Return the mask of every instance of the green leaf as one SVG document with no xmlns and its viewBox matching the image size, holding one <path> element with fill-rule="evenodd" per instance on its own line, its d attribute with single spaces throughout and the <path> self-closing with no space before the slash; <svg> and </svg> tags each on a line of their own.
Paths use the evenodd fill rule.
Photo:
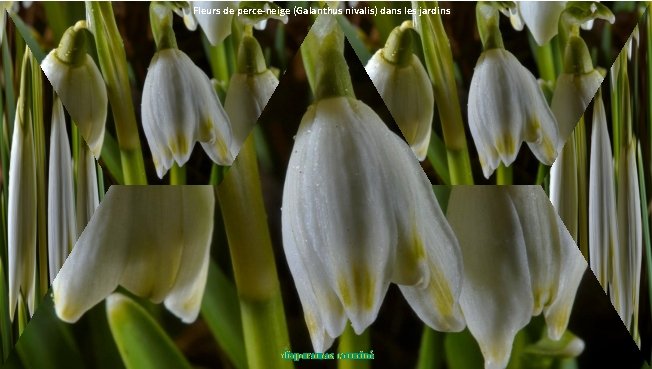
<svg viewBox="0 0 652 369">
<path fill-rule="evenodd" d="M 420 347 L 418 360 L 416 368 L 419 369 L 440 369 L 444 367 L 445 358 L 444 351 L 444 343 L 445 333 L 435 331 L 425 325 L 422 337 Z M 434 186 L 437 187 L 445 187 L 443 186 Z"/>
<path fill-rule="evenodd" d="M 115 341 L 126 367 L 130 369 L 192 369 L 191 365 L 187 362 L 183 355 L 164 331 L 150 315 L 137 303 L 124 295 L 117 293 L 109 296 L 106 300 L 108 322 Z"/>
<path fill-rule="evenodd" d="M 104 141 L 102 148 L 100 159 L 102 163 L 102 166 L 108 170 L 109 174 L 113 177 L 117 184 L 124 184 L 123 174 L 119 147 L 117 142 L 110 132 L 105 132 Z"/>
<path fill-rule="evenodd" d="M 436 132 L 432 132 L 430 142 L 428 147 L 427 158 L 433 167 L 436 173 L 442 180 L 443 184 L 450 185 L 450 176 L 447 158 L 447 152 L 443 141 Z"/>
<path fill-rule="evenodd" d="M 81 354 L 74 342 L 69 326 L 62 322 L 56 317 L 52 299 L 49 295 L 41 301 L 40 306 L 23 332 L 7 362 L 6 368 L 45 369 L 52 369 L 61 368 L 64 362 L 66 368 L 75 369 L 81 369 L 87 367 L 83 361 Z"/>
<path fill-rule="evenodd" d="M 33 35 L 32 29 L 27 26 L 17 14 L 10 12 L 8 12 L 14 23 L 17 29 L 29 47 L 32 53 L 37 60 L 39 64 L 42 62 L 46 55 L 43 51 Z"/>
<path fill-rule="evenodd" d="M 362 65 L 365 65 L 372 56 L 362 41 L 360 37 L 359 30 L 348 21 L 348 19 L 341 15 L 336 17 L 341 28 L 342 28 L 347 39 L 354 50 Z"/>
<path fill-rule="evenodd" d="M 202 302 L 201 314 L 219 345 L 237 369 L 246 369 L 247 365 L 239 303 L 235 286 L 212 260 L 210 262 L 207 283 Z"/>
</svg>

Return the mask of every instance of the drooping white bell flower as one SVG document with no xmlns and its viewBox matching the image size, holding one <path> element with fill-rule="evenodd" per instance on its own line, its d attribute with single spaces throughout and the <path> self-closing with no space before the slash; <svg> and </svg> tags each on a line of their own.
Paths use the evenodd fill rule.
<svg viewBox="0 0 652 369">
<path fill-rule="evenodd" d="M 461 285 L 461 264 L 458 244 L 440 209 L 429 182 L 406 143 L 391 132 L 382 120 L 364 103 L 351 97 L 336 96 L 317 100 L 308 110 L 301 122 L 287 170 L 283 197 L 282 220 L 284 250 L 302 303 L 305 317 L 315 352 L 324 352 L 342 332 L 348 319 L 358 334 L 368 327 L 375 319 L 390 282 L 397 283 L 418 316 L 436 330 L 455 331 L 463 329 L 463 318 L 457 301 Z"/>
<path fill-rule="evenodd" d="M 634 323 L 638 323 L 639 297 L 642 255 L 642 223 L 638 173 L 636 159 L 636 140 L 632 138 L 622 152 L 619 163 L 618 173 L 617 206 L 618 228 L 618 244 L 612 257 L 613 272 L 610 279 L 611 291 L 610 297 L 615 308 L 628 330 L 635 334 L 635 338 L 639 346 L 638 330 Z"/>
<path fill-rule="evenodd" d="M 14 124 L 13 137 L 11 143 L 9 174 L 7 219 L 8 233 L 8 250 L 9 316 L 13 320 L 16 307 L 21 295 L 23 300 L 27 301 L 28 308 L 30 315 L 34 312 L 35 301 L 36 265 L 36 249 L 37 199 L 35 150 L 31 115 L 24 101 L 25 97 L 21 95 L 18 100 Z M 23 61 L 23 74 L 28 72 Z M 21 91 L 23 90 L 21 81 Z"/>
<path fill-rule="evenodd" d="M 168 309 L 185 322 L 193 322 L 198 315 L 208 272 L 209 253 L 213 227 L 214 197 L 212 186 L 111 186 L 53 283 L 54 302 L 57 315 L 66 322 L 75 322 L 88 310 L 105 298 L 120 285 L 136 295 L 147 298 L 156 303 L 164 302 Z"/>
<path fill-rule="evenodd" d="M 207 75 L 183 52 L 174 48 L 167 48 L 157 52 L 151 61 L 143 88 L 142 105 L 142 121 L 145 134 L 151 151 L 158 176 L 162 178 L 175 161 L 179 166 L 183 166 L 189 158 L 195 143 L 199 141 L 210 158 L 216 163 L 222 165 L 230 165 L 234 159 L 230 152 L 231 132 L 229 120 Z"/>
<path fill-rule="evenodd" d="M 538 45 L 543 45 L 550 41 L 558 32 L 558 25 L 560 16 L 566 6 L 566 1 L 518 1 L 517 5 L 523 21 L 528 28 Z"/>
<path fill-rule="evenodd" d="M 539 186 L 504 187 L 500 186 L 455 186 L 451 192 L 448 207 L 448 219 L 459 240 L 463 256 L 464 278 L 460 302 L 469 330 L 478 341 L 485 360 L 485 369 L 505 368 L 508 362 L 515 334 L 528 323 L 533 315 L 544 314 L 548 327 L 548 334 L 551 339 L 558 340 L 566 329 L 575 294 L 586 266 L 585 261 Z"/>
<path fill-rule="evenodd" d="M 59 98 L 55 96 L 52 112 L 49 164 L 48 189 L 48 254 L 50 282 L 52 282 L 72 248 L 77 237 L 73 180 L 72 161 L 65 122 L 65 117 L 62 104 Z"/>
<path fill-rule="evenodd" d="M 413 54 L 409 45 L 410 41 L 411 23 L 407 24 L 394 29 L 387 42 L 384 49 L 380 49 L 374 54 L 365 67 L 366 71 L 392 115 L 408 143 L 419 160 L 425 160 L 431 135 L 435 101 L 429 77 L 418 57 Z"/>
<path fill-rule="evenodd" d="M 614 254 L 618 243 L 618 228 L 616 210 L 615 173 L 605 111 L 602 98 L 599 94 L 594 100 L 591 138 L 589 180 L 588 218 L 589 236 L 589 259 L 591 269 L 604 290 L 607 291 L 609 272 L 609 263 L 610 255 Z"/>
<path fill-rule="evenodd" d="M 483 52 L 477 62 L 471 83 L 468 104 L 469 127 L 478 152 L 484 175 L 487 179 L 498 166 L 501 160 L 507 167 L 515 160 L 522 142 L 525 141 L 539 161 L 550 166 L 557 156 L 559 141 L 556 121 L 546 102 L 544 95 L 531 72 L 521 64 L 509 51 L 499 48 L 493 48 Z"/>
<path fill-rule="evenodd" d="M 235 157 L 260 116 L 268 101 L 278 85 L 278 79 L 267 67 L 260 46 L 252 36 L 244 36 L 238 54 L 238 70 L 231 78 L 226 96 L 224 108 L 230 119 L 233 136 L 231 151 L 233 157 Z"/>
<path fill-rule="evenodd" d="M 77 125 L 82 136 L 96 159 L 100 157 L 104 136 L 108 102 L 106 86 L 102 76 L 94 61 L 86 52 L 85 46 L 86 38 L 86 26 L 84 21 L 80 21 L 66 31 L 57 49 L 52 50 L 41 63 L 41 68 L 73 120 Z"/>
</svg>

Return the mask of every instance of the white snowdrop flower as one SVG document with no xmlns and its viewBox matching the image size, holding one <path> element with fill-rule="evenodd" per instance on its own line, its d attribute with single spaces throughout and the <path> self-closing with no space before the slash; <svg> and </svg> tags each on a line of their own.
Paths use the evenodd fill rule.
<svg viewBox="0 0 652 369">
<path fill-rule="evenodd" d="M 431 135 L 435 101 L 431 84 L 427 73 L 417 56 L 412 53 L 411 46 L 411 22 L 406 22 L 391 33 L 384 48 L 377 51 L 365 66 L 366 71 L 392 115 L 411 148 L 420 161 L 425 160 Z"/>
<path fill-rule="evenodd" d="M 73 180 L 72 161 L 63 107 L 59 98 L 55 96 L 53 105 L 51 126 L 48 185 L 48 253 L 50 282 L 52 282 L 72 248 L 76 239 L 77 233 L 75 219 L 75 208 Z"/>
<path fill-rule="evenodd" d="M 267 67 L 260 47 L 254 37 L 244 36 L 238 55 L 238 70 L 231 78 L 226 96 L 224 108 L 230 119 L 233 136 L 231 147 L 231 155 L 235 157 L 260 116 L 268 101 L 278 85 L 278 79 Z"/>
<path fill-rule="evenodd" d="M 158 176 L 162 178 L 175 161 L 179 166 L 183 166 L 190 157 L 195 142 L 199 141 L 210 158 L 216 163 L 222 165 L 230 165 L 234 159 L 230 152 L 231 138 L 231 130 L 229 120 L 207 75 L 198 67 L 191 60 L 186 54 L 176 48 L 167 48 L 156 52 L 150 64 L 143 88 L 142 105 L 142 122 L 147 141 L 151 151 Z"/>
<path fill-rule="evenodd" d="M 586 262 L 553 209 L 541 188 L 536 186 L 505 187 L 501 186 L 457 186 L 452 189 L 448 206 L 448 219 L 459 240 L 463 256 L 464 278 L 460 303 L 468 328 L 478 342 L 485 360 L 485 369 L 505 368 L 509 359 L 514 338 L 518 331 L 527 325 L 533 315 L 544 314 L 548 327 L 548 336 L 557 341 L 566 329 L 575 294 L 586 266 Z"/>
<path fill-rule="evenodd" d="M 558 32 L 558 25 L 560 16 L 566 6 L 566 1 L 518 1 L 517 5 L 519 9 L 520 16 L 534 38 L 538 45 L 543 45 L 550 41 Z"/>
<path fill-rule="evenodd" d="M 522 142 L 525 141 L 539 161 L 550 166 L 556 157 L 559 143 L 558 132 L 556 121 L 546 102 L 545 98 L 532 73 L 519 62 L 513 54 L 501 48 L 493 48 L 483 52 L 477 62 L 471 83 L 468 104 L 468 116 L 471 133 L 477 149 L 484 175 L 487 179 L 498 166 L 501 160 L 507 167 L 515 160 Z"/>
<path fill-rule="evenodd" d="M 135 295 L 149 299 L 156 303 L 164 302 L 166 307 L 187 324 L 195 320 L 199 312 L 207 276 L 215 200 L 212 186 L 111 186 L 53 283 L 53 292 L 56 314 L 65 322 L 75 322 L 88 310 L 104 299 L 120 285 Z"/>
<path fill-rule="evenodd" d="M 308 108 L 301 122 L 287 170 L 283 196 L 282 221 L 284 249 L 302 304 L 315 352 L 324 352 L 342 332 L 348 319 L 358 334 L 365 330 L 375 319 L 390 282 L 396 283 L 418 316 L 432 328 L 445 331 L 460 331 L 464 325 L 458 301 L 462 275 L 460 254 L 457 241 L 441 211 L 428 180 L 407 144 L 389 130 L 383 121 L 364 103 L 351 97 L 335 96 L 320 99 Z"/>
<path fill-rule="evenodd" d="M 617 202 L 618 236 L 619 243 L 612 258 L 613 271 L 610 281 L 612 294 L 610 294 L 614 306 L 628 330 L 635 334 L 636 342 L 640 345 L 639 339 L 636 335 L 638 330 L 633 324 L 638 322 L 639 299 L 642 253 L 642 223 L 638 173 L 636 159 L 637 141 L 632 138 L 622 152 L 619 163 L 618 171 Z"/>
<path fill-rule="evenodd" d="M 87 29 L 84 21 L 80 21 L 66 31 L 57 49 L 52 50 L 41 63 L 41 68 L 73 120 L 77 125 L 82 136 L 96 158 L 100 157 L 104 136 L 108 102 L 106 86 L 102 76 L 94 61 L 86 52 L 85 46 Z"/>
<path fill-rule="evenodd" d="M 607 291 L 609 272 L 609 263 L 610 255 L 614 254 L 618 243 L 618 229 L 616 207 L 615 176 L 610 139 L 607 124 L 606 114 L 601 96 L 597 96 L 594 100 L 591 136 L 589 185 L 588 214 L 589 240 L 589 256 L 590 266 L 597 279 L 605 291 Z"/>
<path fill-rule="evenodd" d="M 33 314 L 35 305 L 36 251 L 37 198 L 35 148 L 34 143 L 31 114 L 25 104 L 25 97 L 21 95 L 18 100 L 15 118 L 13 136 L 11 143 L 9 174 L 7 219 L 8 225 L 8 254 L 9 310 L 10 318 L 13 319 L 16 307 L 20 297 L 27 302 L 29 313 Z M 23 61 L 23 74 L 28 71 Z M 21 81 L 21 92 L 25 90 Z"/>
</svg>

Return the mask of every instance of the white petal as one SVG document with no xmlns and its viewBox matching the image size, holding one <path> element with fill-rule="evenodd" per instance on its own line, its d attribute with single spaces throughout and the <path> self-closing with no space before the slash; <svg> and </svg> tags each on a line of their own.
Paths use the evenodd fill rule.
<svg viewBox="0 0 652 369">
<path fill-rule="evenodd" d="M 567 140 L 577 123 L 596 93 L 604 78 L 596 69 L 589 73 L 580 75 L 575 75 L 566 73 L 562 73 L 557 79 L 556 85 L 551 104 L 551 109 L 559 125 L 559 132 L 560 144 Z"/>
<path fill-rule="evenodd" d="M 50 142 L 48 196 L 48 254 L 50 282 L 52 282 L 72 248 L 77 234 L 75 219 L 72 161 L 63 108 L 60 100 L 55 96 L 53 108 Z"/>
<path fill-rule="evenodd" d="M 545 307 L 551 302 L 559 277 L 559 266 L 561 254 L 560 243 L 560 232 L 566 229 L 560 230 L 558 226 L 558 217 L 553 207 L 540 186 L 511 186 L 507 188 L 519 216 L 526 247 L 534 301 L 534 309 L 532 315 L 539 315 Z"/>
<path fill-rule="evenodd" d="M 240 73 L 235 73 L 231 78 L 225 101 L 224 107 L 230 119 L 233 136 L 231 152 L 235 158 L 240 148 L 253 128 L 278 84 L 278 80 L 270 70 L 266 70 L 265 72 L 253 75 L 248 75 Z"/>
<path fill-rule="evenodd" d="M 559 18 L 566 5 L 566 1 L 523 1 L 518 3 L 523 20 L 532 34 L 535 40 L 539 45 L 543 45 L 552 39 L 558 32 L 558 28 Z"/>
<path fill-rule="evenodd" d="M 120 284 L 136 295 L 149 298 L 155 302 L 166 300 L 166 306 L 186 322 L 196 317 L 206 281 L 207 269 L 206 258 L 212 233 L 214 201 L 212 188 L 205 186 L 112 186 L 53 283 L 55 307 L 58 315 L 62 320 L 74 322 L 86 311 L 103 299 Z"/>
<path fill-rule="evenodd" d="M 554 340 L 560 340 L 567 327 L 575 296 L 580 283 L 587 267 L 587 263 L 573 239 L 559 218 L 557 218 L 557 225 L 559 232 L 559 258 L 553 261 L 558 268 L 557 279 L 551 294 L 551 301 L 544 309 L 545 318 L 548 328 L 548 337 Z"/>
<path fill-rule="evenodd" d="M 515 160 L 521 144 L 524 140 L 541 163 L 551 165 L 557 155 L 558 135 L 556 122 L 534 77 L 511 53 L 502 49 L 491 49 L 482 53 L 476 65 L 470 87 L 468 107 L 469 126 L 483 165 L 483 170 L 487 178 L 493 170 L 489 164 L 495 161 L 494 157 L 498 156 L 503 163 L 508 166 Z"/>
<path fill-rule="evenodd" d="M 435 103 L 431 84 L 425 69 L 417 57 L 413 54 L 411 61 L 403 68 L 386 61 L 382 55 L 383 50 L 379 50 L 369 61 L 365 68 L 369 76 L 415 154 L 420 161 L 425 159 L 430 139 Z"/>
<path fill-rule="evenodd" d="M 458 300 L 462 285 L 462 256 L 457 239 L 440 208 L 427 177 L 405 144 L 397 137 L 392 135 L 397 144 L 384 146 L 387 156 L 386 165 L 393 169 L 393 188 L 391 197 L 394 201 L 396 220 L 398 227 L 398 242 L 393 270 L 392 281 L 398 284 L 404 296 L 421 319 L 432 328 L 441 331 L 458 331 L 464 328 L 464 320 Z"/>
<path fill-rule="evenodd" d="M 5 27 L 6 17 L 6 12 L 4 8 L 2 7 L 0 7 L 0 14 L 1 12 L 0 19 L 0 45 L 2 44 Z"/>
<path fill-rule="evenodd" d="M 59 318 L 67 322 L 75 322 L 88 310 L 101 301 L 116 288 L 128 260 L 129 246 L 127 242 L 129 229 L 132 225 L 132 220 L 116 214 L 125 213 L 124 202 L 120 198 L 126 194 L 115 190 L 113 185 L 109 190 L 94 216 L 79 238 L 74 248 L 56 277 L 52 284 L 55 309 Z"/>
<path fill-rule="evenodd" d="M 7 218 L 8 224 L 8 251 L 9 313 L 12 320 L 19 297 L 22 291 L 23 299 L 27 300 L 29 311 L 33 314 L 36 265 L 36 174 L 35 151 L 32 133 L 32 123 L 30 119 L 24 123 L 21 119 L 21 111 L 22 97 L 20 97 L 16 111 L 10 158 Z"/>
<path fill-rule="evenodd" d="M 506 191 L 499 186 L 455 186 L 452 190 L 448 207 L 448 219 L 459 240 L 463 255 L 464 271 L 464 281 L 460 298 L 460 302 L 469 330 L 478 341 L 485 360 L 485 368 L 505 368 L 509 359 L 515 334 L 529 322 L 533 309 L 533 297 L 524 238 L 517 212 Z"/>
<path fill-rule="evenodd" d="M 618 230 L 616 214 L 616 199 L 614 170 L 611 147 L 603 102 L 601 98 L 595 98 L 593 113 L 593 121 L 591 137 L 589 187 L 589 217 L 588 221 L 589 231 L 589 253 L 590 267 L 601 285 L 606 292 L 609 273 L 609 259 L 618 242 Z"/>
<path fill-rule="evenodd" d="M 106 87 L 101 74 L 91 57 L 87 54 L 84 61 L 77 66 L 67 65 L 57 58 L 56 50 L 52 50 L 41 63 L 41 67 L 74 122 L 78 125 L 81 135 L 85 139 L 96 159 L 100 157 L 104 136 L 108 101 Z"/>
<path fill-rule="evenodd" d="M 239 1 L 193 1 L 191 4 L 195 17 L 205 34 L 210 43 L 214 46 L 220 44 L 231 32 L 231 24 L 233 16 L 229 14 L 226 15 L 222 14 L 205 14 L 206 12 L 210 12 L 214 9 L 223 12 L 226 8 L 235 9 L 237 10 Z M 200 12 L 194 12 L 195 7 L 200 7 Z"/>
<path fill-rule="evenodd" d="M 213 218 L 215 203 L 214 195 L 212 186 L 182 186 L 181 190 L 180 209 L 183 233 L 182 246 L 183 250 L 180 262 L 179 271 L 176 275 L 174 285 L 165 298 L 165 306 L 186 323 L 194 322 L 198 316 L 206 283 L 210 256 L 210 247 L 212 238 Z M 169 196 L 166 190 L 161 196 Z"/>
<path fill-rule="evenodd" d="M 617 210 L 618 218 L 619 244 L 612 259 L 614 264 L 612 277 L 613 295 L 612 301 L 626 327 L 632 332 L 632 319 L 637 315 L 638 307 L 642 252 L 642 225 L 639 188 L 638 183 L 638 174 L 636 162 L 636 143 L 633 138 L 622 153 L 619 165 Z"/>
<path fill-rule="evenodd" d="M 577 166 L 575 138 L 572 135 L 567 141 L 557 159 L 552 166 L 550 174 L 550 201 L 561 218 L 574 239 L 577 239 L 579 213 L 578 210 L 578 174 Z"/>
<path fill-rule="evenodd" d="M 291 226 L 291 220 L 285 220 L 294 218 L 290 208 L 286 207 L 284 199 L 283 218 L 283 244 L 285 253 L 301 302 L 304 312 L 304 316 L 315 352 L 325 352 L 332 344 L 335 338 L 342 334 L 345 328 L 347 320 L 342 306 L 334 290 L 331 289 L 321 263 L 312 248 L 305 247 L 304 242 L 305 238 L 301 228 Z"/>
</svg>

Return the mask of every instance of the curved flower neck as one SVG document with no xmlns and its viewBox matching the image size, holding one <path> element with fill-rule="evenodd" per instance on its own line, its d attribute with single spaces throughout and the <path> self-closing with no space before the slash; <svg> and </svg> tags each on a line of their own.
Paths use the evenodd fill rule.
<svg viewBox="0 0 652 369">
<path fill-rule="evenodd" d="M 402 67 L 406 66 L 412 59 L 413 52 L 412 43 L 413 37 L 412 33 L 414 32 L 411 21 L 405 21 L 400 26 L 395 28 L 390 34 L 384 47 L 381 53 L 383 59 L 392 64 Z"/>
<path fill-rule="evenodd" d="M 158 52 L 165 49 L 178 49 L 175 35 L 172 26 L 173 18 L 171 9 L 165 5 L 158 2 L 152 2 L 150 6 L 150 11 L 149 13 L 152 32 Z"/>
<path fill-rule="evenodd" d="M 261 48 L 258 42 L 252 35 L 246 35 L 243 36 L 238 52 L 237 65 L 237 72 L 248 75 L 254 75 L 264 73 L 267 69 L 265 59 Z"/>
<path fill-rule="evenodd" d="M 581 37 L 571 35 L 567 42 L 564 54 L 564 72 L 569 74 L 580 75 L 590 73 L 594 69 L 591 57 L 587 46 Z"/>
<path fill-rule="evenodd" d="M 315 90 L 315 101 L 327 98 L 341 96 L 355 98 L 354 92 L 347 64 L 343 52 L 344 35 L 341 29 L 336 22 L 331 22 L 321 40 L 321 48 L 319 52 L 319 61 L 317 65 L 317 86 Z"/>
<path fill-rule="evenodd" d="M 87 34 L 90 33 L 86 26 L 86 21 L 78 21 L 75 25 L 68 28 L 62 37 L 58 47 L 55 51 L 55 56 L 62 62 L 68 65 L 77 66 L 83 63 L 87 54 Z"/>
</svg>

